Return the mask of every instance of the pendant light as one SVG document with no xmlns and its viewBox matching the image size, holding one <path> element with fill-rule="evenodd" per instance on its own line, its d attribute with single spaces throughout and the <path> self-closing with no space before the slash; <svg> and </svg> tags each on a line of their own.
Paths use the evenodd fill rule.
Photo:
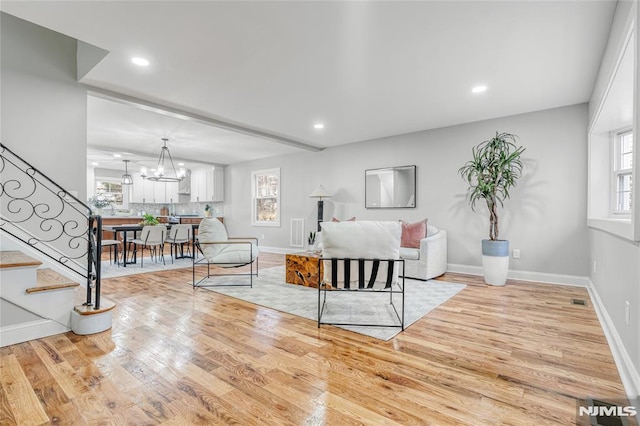
<svg viewBox="0 0 640 426">
<path fill-rule="evenodd" d="M 122 185 L 131 185 L 133 184 L 133 180 L 132 176 L 128 173 L 128 162 L 131 160 L 122 160 L 125 164 L 125 173 L 122 175 L 121 182 Z"/>
<path fill-rule="evenodd" d="M 145 179 L 156 182 L 179 182 L 184 178 L 184 174 L 177 172 L 167 145 L 168 139 L 166 138 L 162 138 L 163 144 L 158 161 L 156 169 L 153 175 L 147 176 L 144 171 L 141 176 Z M 170 167 L 169 171 L 165 165 L 165 161 Z"/>
</svg>

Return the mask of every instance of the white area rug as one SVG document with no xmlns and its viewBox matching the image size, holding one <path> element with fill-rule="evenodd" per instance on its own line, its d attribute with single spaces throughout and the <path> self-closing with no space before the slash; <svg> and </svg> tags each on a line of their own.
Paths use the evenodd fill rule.
<svg viewBox="0 0 640 426">
<path fill-rule="evenodd" d="M 188 258 L 182 259 L 175 259 L 173 264 L 172 264 L 170 255 L 165 255 L 165 264 L 164 266 L 161 260 L 157 263 L 149 257 L 144 257 L 143 267 L 141 267 L 140 258 L 138 258 L 136 264 L 129 264 L 125 267 L 114 264 L 110 264 L 108 260 L 101 262 L 101 270 L 102 278 L 111 278 L 143 273 L 158 272 L 174 269 L 185 268 L 192 268 L 192 259 Z"/>
<path fill-rule="evenodd" d="M 217 277 L 206 280 L 201 284 L 214 284 L 222 286 L 204 288 L 269 308 L 317 321 L 318 297 L 318 290 L 298 285 L 286 284 L 285 279 L 285 267 L 281 266 L 259 270 L 259 277 L 254 277 L 253 288 L 232 286 L 241 282 L 245 283 L 249 281 L 249 276 L 237 277 Z M 395 324 L 398 320 L 389 302 L 389 293 L 381 294 L 358 292 L 328 292 L 323 321 L 338 322 Z M 405 279 L 405 329 L 409 326 L 452 297 L 465 287 L 466 285 L 432 280 L 425 282 L 417 280 Z M 386 341 L 392 338 L 402 330 L 398 327 L 340 326 L 341 328 L 363 334 Z M 394 302 L 399 309 L 402 295 L 394 295 Z"/>
</svg>

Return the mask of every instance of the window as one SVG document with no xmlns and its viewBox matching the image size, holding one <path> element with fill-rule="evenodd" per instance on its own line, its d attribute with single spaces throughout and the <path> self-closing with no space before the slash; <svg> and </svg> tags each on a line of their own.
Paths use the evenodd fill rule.
<svg viewBox="0 0 640 426">
<path fill-rule="evenodd" d="M 280 226 L 280 169 L 265 170 L 252 172 L 252 225 L 257 226 Z"/>
<path fill-rule="evenodd" d="M 636 131 L 637 102 L 633 97 L 637 91 L 635 77 L 637 73 L 636 63 L 636 49 L 635 12 L 632 12 L 621 30 L 619 39 L 606 48 L 610 59 L 602 63 L 602 72 L 596 83 L 590 103 L 590 120 L 588 132 L 588 226 L 633 241 L 640 241 L 640 210 L 634 201 L 640 196 L 640 187 L 633 185 L 634 177 L 634 168 L 640 160 L 639 152 L 633 150 L 633 135 Z"/>
<path fill-rule="evenodd" d="M 96 188 L 95 193 L 97 196 L 101 196 L 111 201 L 113 205 L 118 206 L 123 206 L 123 191 L 122 186 L 120 182 L 110 181 L 103 179 L 96 181 Z"/>
<path fill-rule="evenodd" d="M 614 196 L 614 213 L 621 214 L 630 214 L 632 205 L 632 173 L 633 151 L 633 134 L 631 131 L 621 132 L 616 134 L 614 140 L 614 152 L 613 179 L 614 187 L 612 192 Z"/>
</svg>

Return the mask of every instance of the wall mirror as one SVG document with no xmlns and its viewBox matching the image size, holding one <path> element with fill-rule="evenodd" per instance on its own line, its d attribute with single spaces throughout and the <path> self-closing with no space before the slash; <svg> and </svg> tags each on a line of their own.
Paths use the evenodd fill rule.
<svg viewBox="0 0 640 426">
<path fill-rule="evenodd" d="M 365 208 L 416 208 L 416 165 L 405 166 L 365 170 Z"/>
</svg>

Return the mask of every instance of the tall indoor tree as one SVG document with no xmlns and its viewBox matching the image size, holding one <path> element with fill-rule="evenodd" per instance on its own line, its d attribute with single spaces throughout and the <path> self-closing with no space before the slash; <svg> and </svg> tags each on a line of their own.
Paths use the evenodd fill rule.
<svg viewBox="0 0 640 426">
<path fill-rule="evenodd" d="M 522 174 L 523 166 L 521 156 L 525 148 L 517 144 L 517 136 L 509 133 L 496 133 L 495 137 L 485 141 L 472 148 L 472 158 L 459 169 L 459 173 L 468 185 L 467 199 L 474 212 L 477 202 L 485 202 L 489 212 L 489 240 L 483 240 L 483 267 L 487 256 L 504 257 L 505 248 L 506 246 L 506 268 L 501 271 L 497 281 L 502 281 L 502 274 L 505 282 L 508 268 L 508 241 L 499 240 L 499 222 L 498 207 L 504 207 L 504 201 L 510 197 L 510 192 Z M 485 281 L 487 281 L 487 271 L 485 266 Z M 490 242 L 500 242 L 504 243 L 499 245 Z"/>
</svg>

